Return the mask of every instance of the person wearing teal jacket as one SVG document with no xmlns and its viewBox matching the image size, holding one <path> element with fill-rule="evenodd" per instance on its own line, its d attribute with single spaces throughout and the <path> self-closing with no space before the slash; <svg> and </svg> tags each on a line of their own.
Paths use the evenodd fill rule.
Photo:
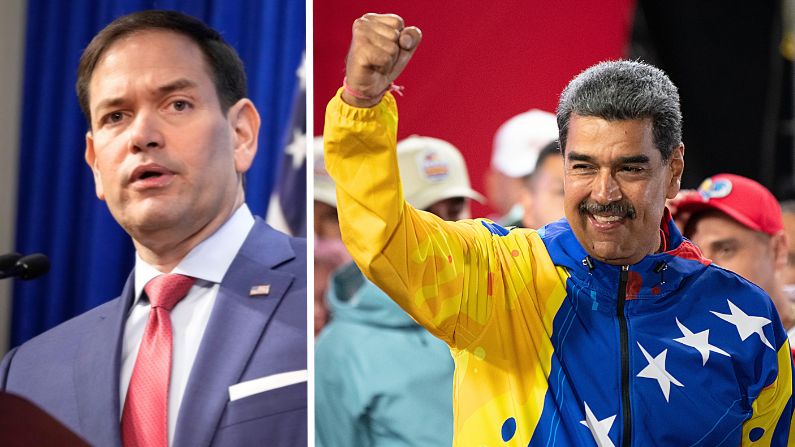
<svg viewBox="0 0 795 447">
<path fill-rule="evenodd" d="M 362 275 L 354 263 L 349 263 L 333 275 L 327 297 L 333 318 L 318 338 L 315 351 L 316 379 L 315 405 L 316 409 L 316 446 L 321 447 L 354 446 L 450 446 L 453 433 L 452 404 L 452 383 L 454 364 L 446 344 L 429 333 L 415 322 L 390 298 Z"/>
<path fill-rule="evenodd" d="M 323 329 L 317 341 L 315 351 L 315 370 L 316 446 L 323 447 L 449 446 L 453 438 L 453 418 L 452 401 L 454 364 L 447 345 L 419 325 L 388 296 L 365 278 L 353 262 L 332 274 L 327 296 L 332 321 Z M 469 199 L 483 200 L 482 196 L 471 188 L 464 160 L 459 151 L 448 142 L 430 137 L 411 136 L 399 143 L 397 149 L 400 174 L 405 181 L 407 201 L 446 220 L 469 218 Z"/>
</svg>

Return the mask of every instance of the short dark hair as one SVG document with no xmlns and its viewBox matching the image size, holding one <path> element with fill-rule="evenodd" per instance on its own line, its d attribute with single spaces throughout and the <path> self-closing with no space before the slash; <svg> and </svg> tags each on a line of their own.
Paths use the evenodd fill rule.
<svg viewBox="0 0 795 447">
<path fill-rule="evenodd" d="M 654 144 L 661 153 L 663 160 L 668 160 L 674 148 L 682 142 L 682 118 L 678 91 L 676 87 L 662 70 L 642 62 L 620 60 L 601 62 L 587 69 L 574 78 L 562 92 L 557 110 L 557 118 L 561 151 L 565 154 L 569 122 L 572 113 L 582 116 L 598 117 L 609 121 L 622 120 L 651 119 Z"/>
<path fill-rule="evenodd" d="M 174 32 L 186 36 L 198 45 L 204 56 L 210 71 L 223 113 L 239 100 L 247 96 L 246 77 L 243 64 L 235 49 L 225 42 L 219 33 L 199 20 L 179 12 L 163 10 L 148 10 L 133 13 L 116 19 L 99 32 L 84 50 L 79 61 L 76 88 L 80 106 L 90 126 L 91 122 L 89 87 L 92 76 L 97 64 L 105 51 L 119 39 L 138 32 L 150 30 L 161 30 Z"/>
<path fill-rule="evenodd" d="M 526 183 L 529 184 L 535 176 L 535 175 L 549 157 L 553 155 L 561 156 L 561 152 L 558 140 L 554 140 L 542 148 L 537 158 L 533 171 L 529 174 L 528 174 L 523 178 Z"/>
</svg>

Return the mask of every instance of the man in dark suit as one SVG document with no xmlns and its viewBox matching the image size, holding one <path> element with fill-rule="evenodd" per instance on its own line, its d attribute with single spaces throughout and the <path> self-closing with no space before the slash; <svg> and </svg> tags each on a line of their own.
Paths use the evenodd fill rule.
<svg viewBox="0 0 795 447">
<path fill-rule="evenodd" d="M 242 61 L 217 33 L 199 21 L 175 12 L 146 11 L 119 18 L 97 34 L 81 56 L 77 86 L 80 104 L 90 124 L 86 137 L 86 159 L 93 172 L 97 194 L 135 243 L 136 264 L 120 296 L 37 337 L 8 353 L 0 368 L 0 388 L 35 402 L 93 445 L 201 446 L 208 445 L 306 445 L 306 242 L 279 233 L 251 214 L 244 200 L 243 178 L 256 153 L 259 115 L 247 95 Z"/>
</svg>

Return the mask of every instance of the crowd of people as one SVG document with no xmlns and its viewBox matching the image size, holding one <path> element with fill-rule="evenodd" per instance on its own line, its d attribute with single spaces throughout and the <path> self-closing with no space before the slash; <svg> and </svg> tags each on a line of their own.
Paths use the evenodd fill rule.
<svg viewBox="0 0 795 447">
<path fill-rule="evenodd" d="M 317 149 L 315 183 L 315 200 L 334 207 L 333 241 L 316 232 L 316 305 L 324 317 L 316 322 L 316 439 L 319 445 L 489 445 L 519 438 L 524 445 L 627 445 L 635 443 L 787 445 L 792 417 L 792 344 L 795 332 L 795 203 L 781 203 L 757 181 L 733 174 L 718 174 L 704 180 L 696 191 L 679 188 L 684 161 L 678 94 L 664 73 L 649 65 L 633 62 L 600 63 L 575 77 L 564 91 L 556 114 L 534 109 L 511 118 L 496 131 L 485 187 L 494 218 L 469 220 L 467 201 L 484 199 L 469 185 L 465 161 L 449 143 L 423 136 L 395 142 L 397 114 L 389 86 L 408 64 L 423 35 L 396 16 L 368 14 L 355 21 L 344 86 L 327 106 L 325 156 Z M 329 244 L 344 244 L 348 251 L 327 274 L 317 255 Z M 458 213 L 434 211 L 431 198 L 457 204 Z M 681 423 L 655 424 L 645 418 L 670 414 Z M 441 148 L 455 154 L 456 162 L 442 163 Z M 352 172 L 369 172 L 367 179 L 351 176 Z M 447 344 L 432 344 L 431 334 Z"/>
</svg>

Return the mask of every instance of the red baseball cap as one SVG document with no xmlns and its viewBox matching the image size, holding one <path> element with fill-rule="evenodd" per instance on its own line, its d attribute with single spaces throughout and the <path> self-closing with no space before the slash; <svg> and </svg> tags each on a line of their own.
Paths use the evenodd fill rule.
<svg viewBox="0 0 795 447">
<path fill-rule="evenodd" d="M 728 215 L 741 224 L 753 230 L 772 235 L 783 229 L 781 206 L 769 190 L 757 182 L 742 176 L 731 174 L 718 174 L 704 180 L 695 192 L 685 195 L 677 204 L 676 209 L 677 213 L 694 213 L 699 211 L 712 209 L 720 211 Z"/>
</svg>

